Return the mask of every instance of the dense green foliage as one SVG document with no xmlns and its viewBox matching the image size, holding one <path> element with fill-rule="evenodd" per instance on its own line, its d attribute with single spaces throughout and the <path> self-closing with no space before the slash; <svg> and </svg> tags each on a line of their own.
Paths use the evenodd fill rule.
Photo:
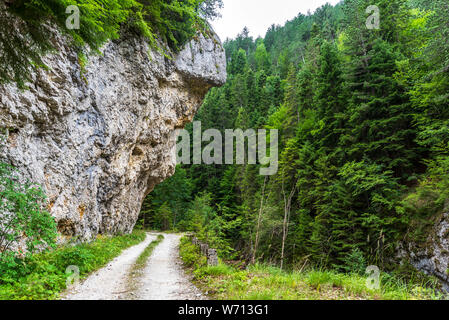
<svg viewBox="0 0 449 320">
<path fill-rule="evenodd" d="M 222 0 L 72 0 L 16 0 L 7 3 L 7 7 L 0 7 L 0 77 L 0 83 L 13 81 L 22 86 L 29 78 L 31 68 L 43 66 L 42 55 L 54 47 L 52 40 L 55 35 L 53 27 L 55 25 L 73 40 L 73 45 L 81 52 L 91 49 L 97 51 L 108 39 L 118 39 L 123 31 L 135 32 L 146 37 L 153 46 L 157 46 L 155 38 L 158 38 L 172 49 L 176 51 L 199 30 L 207 32 L 207 25 L 204 19 L 217 17 L 216 9 L 222 5 Z M 80 23 L 79 28 L 71 29 L 67 28 L 66 22 L 71 16 L 72 11 L 66 12 L 67 7 L 74 5 L 78 7 Z M 11 14 L 21 17 L 20 21 L 11 20 Z M 9 31 L 17 29 L 21 32 L 13 33 Z"/>
<path fill-rule="evenodd" d="M 45 195 L 40 187 L 27 182 L 22 182 L 16 171 L 10 166 L 4 163 L 0 163 L 0 273 L 0 281 L 14 278 L 23 274 L 25 260 L 30 258 L 34 253 L 43 247 L 51 248 L 55 246 L 56 238 L 56 223 L 54 219 L 47 211 L 43 210 L 45 203 Z"/>
<path fill-rule="evenodd" d="M 78 266 L 80 273 L 80 277 L 83 278 L 92 272 L 104 266 L 112 259 L 120 254 L 125 249 L 141 242 L 146 238 L 146 233 L 142 231 L 136 231 L 132 234 L 112 238 L 106 237 L 100 237 L 94 242 L 87 244 L 82 244 L 74 246 L 70 245 L 48 252 L 38 254 L 24 260 L 22 265 L 14 268 L 17 271 L 16 276 L 12 277 L 2 273 L 0 275 L 0 300 L 38 300 L 57 299 L 59 295 L 66 287 L 66 281 L 71 274 L 66 272 L 68 266 Z"/>
<path fill-rule="evenodd" d="M 183 185 L 182 197 L 172 194 L 176 207 L 167 203 L 177 213 L 180 229 L 194 225 L 190 211 L 209 219 L 203 225 L 203 233 L 211 232 L 214 242 L 234 249 L 234 254 L 248 262 L 262 261 L 295 267 L 305 265 L 335 268 L 344 271 L 362 270 L 365 265 L 376 264 L 384 270 L 390 267 L 386 261 L 405 234 L 413 240 L 423 240 L 406 231 L 410 228 L 425 236 L 425 227 L 415 228 L 419 223 L 441 213 L 448 201 L 449 171 L 449 68 L 447 35 L 449 31 L 449 13 L 446 1 L 368 0 L 347 0 L 334 7 L 326 5 L 309 15 L 299 15 L 284 26 L 271 26 L 264 39 L 251 39 L 246 28 L 236 39 L 225 41 L 229 77 L 224 87 L 211 90 L 196 118 L 202 122 L 202 129 L 253 128 L 275 128 L 280 130 L 280 167 L 277 175 L 267 178 L 258 175 L 258 166 L 250 165 L 217 166 L 201 165 L 183 166 L 173 179 L 156 189 L 146 203 L 156 212 L 159 204 L 152 200 L 160 197 L 167 186 Z M 364 10 L 370 5 L 378 5 L 381 13 L 380 30 L 368 29 L 364 24 L 369 15 Z M 200 201 L 208 206 L 197 206 Z"/>
</svg>

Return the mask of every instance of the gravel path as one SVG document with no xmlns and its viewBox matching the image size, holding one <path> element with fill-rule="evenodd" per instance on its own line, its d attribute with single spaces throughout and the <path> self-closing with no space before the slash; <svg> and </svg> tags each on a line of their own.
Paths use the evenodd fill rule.
<svg viewBox="0 0 449 320">
<path fill-rule="evenodd" d="M 172 234 L 164 234 L 164 240 L 154 251 L 146 267 L 143 271 L 140 283 L 140 289 L 137 293 L 137 300 L 202 300 L 206 299 L 201 293 L 189 280 L 183 270 L 179 256 L 178 249 L 181 236 Z"/>
<path fill-rule="evenodd" d="M 164 234 L 164 240 L 154 250 L 145 268 L 136 275 L 130 277 L 131 268 L 136 260 L 148 245 L 157 238 L 157 234 L 148 234 L 145 241 L 124 251 L 121 255 L 113 260 L 105 267 L 95 272 L 75 287 L 67 291 L 61 296 L 61 300 L 127 300 L 131 299 L 140 300 L 202 300 L 207 299 L 190 281 L 183 270 L 178 251 L 181 235 Z M 135 292 L 130 292 L 130 287 L 135 288 Z M 133 282 L 131 286 L 129 281 Z"/>
<path fill-rule="evenodd" d="M 128 298 L 127 288 L 128 282 L 128 276 L 131 267 L 144 250 L 157 236 L 152 234 L 148 234 L 145 240 L 139 244 L 123 251 L 121 255 L 113 260 L 105 267 L 95 272 L 77 286 L 69 290 L 64 294 L 62 296 L 62 300 L 124 300 Z"/>
</svg>

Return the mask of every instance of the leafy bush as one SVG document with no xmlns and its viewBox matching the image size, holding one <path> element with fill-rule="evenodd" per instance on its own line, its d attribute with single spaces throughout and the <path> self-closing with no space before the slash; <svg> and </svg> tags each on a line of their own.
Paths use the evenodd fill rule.
<svg viewBox="0 0 449 320">
<path fill-rule="evenodd" d="M 0 279 L 14 278 L 21 275 L 26 267 L 25 260 L 39 249 L 54 247 L 57 234 L 56 223 L 53 217 L 46 211 L 42 209 L 45 202 L 45 195 L 41 188 L 27 182 L 21 183 L 16 171 L 10 166 L 0 162 L 0 197 L 2 200 L 0 203 Z M 22 243 L 25 247 L 21 247 Z"/>
<path fill-rule="evenodd" d="M 198 247 L 191 243 L 189 238 L 184 236 L 181 240 L 180 249 L 180 256 L 184 264 L 188 267 L 194 267 L 195 269 L 201 266 L 203 266 L 207 264 L 207 259 L 201 255 Z"/>
</svg>

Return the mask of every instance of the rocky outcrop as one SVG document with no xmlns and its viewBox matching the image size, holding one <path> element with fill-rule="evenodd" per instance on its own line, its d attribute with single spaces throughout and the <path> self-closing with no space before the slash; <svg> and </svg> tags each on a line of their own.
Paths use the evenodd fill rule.
<svg viewBox="0 0 449 320">
<path fill-rule="evenodd" d="M 90 240 L 100 233 L 114 234 L 130 232 L 136 223 L 144 197 L 153 190 L 156 185 L 174 173 L 176 163 L 175 150 L 175 129 L 184 127 L 192 119 L 210 87 L 222 85 L 226 79 L 225 53 L 217 36 L 206 37 L 200 34 L 172 59 L 149 47 L 145 40 L 134 37 L 125 37 L 121 40 L 107 43 L 102 50 L 102 54 L 91 56 L 85 68 L 81 68 L 77 53 L 67 46 L 63 36 L 56 34 L 53 41 L 58 49 L 57 53 L 45 57 L 45 62 L 49 69 L 36 72 L 27 90 L 21 91 L 14 85 L 0 85 L 0 127 L 8 130 L 9 134 L 2 155 L 3 159 L 18 168 L 23 176 L 42 185 L 48 197 L 48 210 L 56 218 L 60 235 L 67 237 L 77 236 L 82 240 Z"/>
<path fill-rule="evenodd" d="M 400 244 L 398 251 L 398 256 L 400 259 L 409 263 L 415 268 L 423 272 L 428 275 L 434 276 L 439 279 L 442 286 L 445 291 L 449 292 L 449 210 L 446 213 L 433 217 L 429 228 L 424 228 L 425 235 L 423 241 L 407 240 Z"/>
</svg>

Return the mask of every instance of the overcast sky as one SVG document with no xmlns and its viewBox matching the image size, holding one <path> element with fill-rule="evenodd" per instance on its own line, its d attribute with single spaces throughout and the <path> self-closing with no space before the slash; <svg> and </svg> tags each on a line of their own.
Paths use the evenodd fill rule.
<svg viewBox="0 0 449 320">
<path fill-rule="evenodd" d="M 211 23 L 223 42 L 227 37 L 232 38 L 237 36 L 246 25 L 249 28 L 251 37 L 257 38 L 259 36 L 264 37 L 267 30 L 272 24 L 276 24 L 283 25 L 287 20 L 291 20 L 300 13 L 306 14 L 310 10 L 311 12 L 328 2 L 333 5 L 337 4 L 341 0 L 223 0 L 225 8 L 221 10 L 222 18 Z"/>
</svg>

